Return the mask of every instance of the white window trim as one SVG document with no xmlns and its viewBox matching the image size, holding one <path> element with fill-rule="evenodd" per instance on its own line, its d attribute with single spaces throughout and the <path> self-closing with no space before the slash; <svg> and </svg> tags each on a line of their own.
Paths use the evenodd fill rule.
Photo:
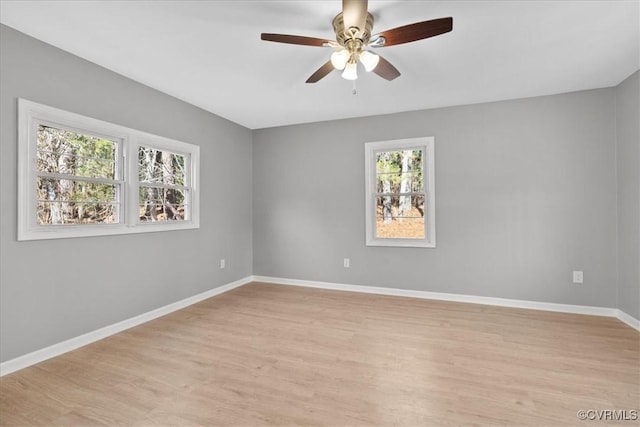
<svg viewBox="0 0 640 427">
<path fill-rule="evenodd" d="M 365 201 L 366 211 L 365 215 L 366 237 L 366 246 L 412 247 L 436 248 L 435 201 L 434 137 L 421 137 L 406 139 L 371 142 L 365 143 Z M 376 238 L 376 153 L 382 151 L 394 151 L 408 149 L 423 149 L 424 174 L 425 202 L 427 206 L 425 213 L 425 238 L 421 239 L 391 238 Z"/>
<path fill-rule="evenodd" d="M 18 241 L 29 240 L 53 239 L 139 233 L 199 228 L 199 146 L 155 135 L 77 114 L 23 99 L 18 99 Z M 121 222 L 116 224 L 50 225 L 38 225 L 36 211 L 36 140 L 37 126 L 42 123 L 58 126 L 95 136 L 103 136 L 118 143 L 118 156 L 122 170 L 117 178 L 121 183 L 120 208 Z M 139 221 L 138 208 L 138 174 L 137 165 L 138 149 L 139 145 L 161 149 L 189 156 L 192 168 L 187 168 L 191 183 L 190 201 L 191 209 L 189 218 L 181 221 L 154 222 L 144 223 Z"/>
</svg>

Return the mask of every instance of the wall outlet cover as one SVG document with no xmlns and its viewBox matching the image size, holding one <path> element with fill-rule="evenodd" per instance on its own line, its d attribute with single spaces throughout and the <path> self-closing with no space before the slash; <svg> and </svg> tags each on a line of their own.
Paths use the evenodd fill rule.
<svg viewBox="0 0 640 427">
<path fill-rule="evenodd" d="M 573 283 L 583 283 L 583 271 L 573 271 Z"/>
</svg>

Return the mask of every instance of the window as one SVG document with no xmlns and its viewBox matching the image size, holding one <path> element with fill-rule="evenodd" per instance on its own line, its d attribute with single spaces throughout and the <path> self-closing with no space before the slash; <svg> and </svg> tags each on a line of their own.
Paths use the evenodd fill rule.
<svg viewBox="0 0 640 427">
<path fill-rule="evenodd" d="M 198 146 L 153 135 L 21 99 L 18 104 L 19 122 L 19 139 L 18 240 L 27 240 L 75 237 L 198 228 L 198 192 L 196 187 L 199 156 Z"/>
<path fill-rule="evenodd" d="M 97 136 L 78 133 L 68 129 L 61 129 L 41 122 L 37 124 L 36 143 L 36 163 L 35 172 L 37 193 L 36 202 L 37 225 L 104 224 L 120 223 L 121 219 L 122 169 L 119 159 L 121 144 L 117 141 Z"/>
<path fill-rule="evenodd" d="M 181 221 L 188 220 L 189 210 L 189 201 L 192 188 L 186 185 L 189 181 L 185 164 L 189 162 L 187 155 L 174 153 L 149 146 L 138 146 L 139 218 L 140 222 L 169 221 Z"/>
<path fill-rule="evenodd" d="M 435 194 L 434 171 L 434 137 L 429 137 L 365 143 L 366 200 L 366 244 L 370 246 L 435 247 Z"/>
</svg>

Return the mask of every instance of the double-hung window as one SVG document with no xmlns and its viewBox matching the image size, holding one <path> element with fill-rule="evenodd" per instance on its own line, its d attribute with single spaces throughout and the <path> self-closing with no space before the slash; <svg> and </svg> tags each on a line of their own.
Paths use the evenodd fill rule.
<svg viewBox="0 0 640 427">
<path fill-rule="evenodd" d="M 18 104 L 19 126 L 18 240 L 27 240 L 75 237 L 171 230 L 199 227 L 197 179 L 199 155 L 198 146 L 150 134 L 20 99 Z"/>
<path fill-rule="evenodd" d="M 36 223 L 41 226 L 93 224 L 117 224 L 122 222 L 121 196 L 123 192 L 121 140 L 84 132 L 39 120 L 37 124 L 35 149 L 36 153 L 34 173 L 37 196 L 30 202 L 35 203 Z"/>
<path fill-rule="evenodd" d="M 435 222 L 434 137 L 428 137 L 365 143 L 366 203 L 366 245 L 374 246 L 435 247 Z"/>
<path fill-rule="evenodd" d="M 161 148 L 156 145 L 139 145 L 138 150 L 138 185 L 139 203 L 134 206 L 134 216 L 137 212 L 140 222 L 149 223 L 160 221 L 180 221 L 189 220 L 192 211 L 191 204 L 193 189 L 189 184 L 191 181 L 189 165 L 191 161 L 189 153 L 178 153 L 170 151 L 171 147 Z"/>
</svg>

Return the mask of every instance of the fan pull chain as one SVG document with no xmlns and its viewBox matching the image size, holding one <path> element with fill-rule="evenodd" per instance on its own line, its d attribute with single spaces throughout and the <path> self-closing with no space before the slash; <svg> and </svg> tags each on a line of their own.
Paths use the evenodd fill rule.
<svg viewBox="0 0 640 427">
<path fill-rule="evenodd" d="M 352 95 L 356 95 L 357 94 L 356 81 L 357 80 L 353 80 L 353 82 Z"/>
</svg>

